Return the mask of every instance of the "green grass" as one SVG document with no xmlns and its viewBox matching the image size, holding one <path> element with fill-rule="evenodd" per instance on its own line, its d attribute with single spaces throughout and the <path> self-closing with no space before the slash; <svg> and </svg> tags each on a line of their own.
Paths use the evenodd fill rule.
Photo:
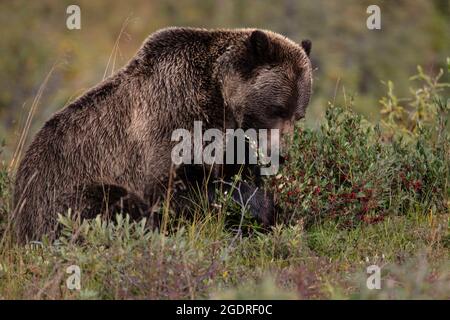
<svg viewBox="0 0 450 320">
<path fill-rule="evenodd" d="M 433 218 L 415 214 L 408 216 L 394 217 L 377 224 L 344 230 L 330 222 L 304 231 L 300 225 L 278 226 L 268 234 L 254 234 L 236 241 L 233 233 L 225 231 L 217 232 L 218 225 L 212 217 L 202 228 L 189 224 L 168 236 L 155 232 L 145 232 L 142 224 L 125 221 L 116 224 L 106 224 L 98 220 L 65 228 L 66 234 L 57 245 L 44 244 L 21 247 L 12 245 L 1 255 L 0 272 L 0 288 L 1 298 L 43 298 L 47 299 L 74 298 L 128 299 L 133 298 L 168 299 L 244 298 L 365 298 L 450 298 L 450 284 L 448 258 L 448 214 L 439 215 Z M 364 289 L 366 267 L 372 264 L 378 264 L 383 269 L 382 290 L 371 292 Z M 65 273 L 68 265 L 78 265 L 82 272 L 82 291 L 71 291 L 66 288 L 65 282 L 69 275 Z M 83 238 L 83 242 L 73 243 L 71 234 L 77 234 Z"/>
<path fill-rule="evenodd" d="M 11 174 L 4 165 L 0 173 L 0 298 L 5 299 L 227 299 L 450 299 L 449 177 L 450 167 L 449 101 L 446 96 L 446 86 L 422 74 L 419 68 L 420 87 L 412 90 L 412 96 L 407 100 L 396 99 L 391 85 L 387 96 L 381 100 L 383 120 L 379 125 L 373 125 L 352 111 L 351 105 L 329 107 L 321 129 L 315 130 L 299 127 L 289 152 L 288 163 L 277 176 L 268 179 L 267 184 L 276 194 L 282 211 L 279 223 L 268 232 L 263 232 L 241 207 L 225 196 L 221 197 L 221 209 L 210 206 L 202 199 L 198 199 L 193 219 L 174 218 L 168 210 L 167 232 L 152 232 L 144 229 L 145 221 L 133 222 L 120 215 L 115 223 L 100 220 L 79 221 L 70 215 L 59 217 L 64 231 L 56 243 L 49 243 L 46 239 L 23 246 L 14 244 L 9 226 Z M 382 286 L 381 290 L 368 290 L 366 286 L 366 268 L 373 263 L 381 267 Z M 81 268 L 81 290 L 69 290 L 65 284 L 69 276 L 65 271 L 72 264 Z M 241 213 L 245 213 L 240 230 L 234 219 L 240 221 Z"/>
</svg>

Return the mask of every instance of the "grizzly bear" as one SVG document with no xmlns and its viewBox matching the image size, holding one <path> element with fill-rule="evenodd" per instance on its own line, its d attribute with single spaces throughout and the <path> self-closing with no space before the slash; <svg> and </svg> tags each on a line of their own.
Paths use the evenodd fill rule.
<svg viewBox="0 0 450 320">
<path fill-rule="evenodd" d="M 110 216 L 118 211 L 130 214 L 133 219 L 145 217 L 157 227 L 159 219 L 153 214 L 152 205 L 166 195 L 172 172 L 171 150 L 174 145 L 170 135 L 177 128 L 193 129 L 194 121 L 203 121 L 204 129 L 247 128 L 278 128 L 282 134 L 292 130 L 293 123 L 303 117 L 311 95 L 312 75 L 310 59 L 311 41 L 305 40 L 299 45 L 276 33 L 258 29 L 212 30 L 173 27 L 160 30 L 150 35 L 129 63 L 113 75 L 88 91 L 51 117 L 36 135 L 22 159 L 16 175 L 14 195 L 13 222 L 18 241 L 40 240 L 44 234 L 53 240 L 58 234 L 57 215 L 66 213 L 69 209 L 83 218 L 91 218 L 99 214 Z M 274 222 L 273 201 L 270 194 L 260 189 L 255 194 L 255 185 L 242 185 L 244 197 L 254 195 L 250 210 L 265 226 Z M 181 174 L 187 182 L 202 181 L 202 170 L 195 167 L 184 167 Z"/>
</svg>

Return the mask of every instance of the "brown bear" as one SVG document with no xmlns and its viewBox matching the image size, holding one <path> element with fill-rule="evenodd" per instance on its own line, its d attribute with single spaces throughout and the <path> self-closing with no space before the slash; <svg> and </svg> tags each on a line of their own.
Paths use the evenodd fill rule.
<svg viewBox="0 0 450 320">
<path fill-rule="evenodd" d="M 280 35 L 269 31 L 253 29 L 213 30 L 174 27 L 161 30 L 150 35 L 129 63 L 113 75 L 88 91 L 51 117 L 37 134 L 27 150 L 19 166 L 15 181 L 13 223 L 19 241 L 39 240 L 44 234 L 53 240 L 57 234 L 57 213 L 65 214 L 69 208 L 84 218 L 90 218 L 100 213 L 110 215 L 118 210 L 128 213 L 135 219 L 151 215 L 151 207 L 157 199 L 166 194 L 172 170 L 171 153 L 174 143 L 171 139 L 172 131 L 178 128 L 192 129 L 195 120 L 203 121 L 204 129 L 213 128 L 279 128 L 283 133 L 292 129 L 293 122 L 303 117 L 311 94 L 312 74 L 309 56 L 311 42 L 306 40 L 299 45 Z M 273 203 L 261 192 L 255 196 L 253 212 L 265 224 L 273 223 Z M 197 179 L 198 171 L 188 169 L 187 179 Z M 250 186 L 245 193 L 251 194 Z M 152 221 L 157 224 L 157 219 L 153 217 Z"/>
</svg>

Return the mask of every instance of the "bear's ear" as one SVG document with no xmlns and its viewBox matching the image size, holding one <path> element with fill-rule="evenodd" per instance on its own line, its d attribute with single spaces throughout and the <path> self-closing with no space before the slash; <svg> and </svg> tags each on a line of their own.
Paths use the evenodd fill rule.
<svg viewBox="0 0 450 320">
<path fill-rule="evenodd" d="M 271 45 L 270 41 L 268 37 L 265 32 L 258 30 L 254 30 L 251 34 L 248 39 L 248 47 L 253 55 L 260 58 L 263 57 L 270 55 L 271 49 Z"/>
<path fill-rule="evenodd" d="M 306 39 L 301 42 L 301 45 L 308 57 L 310 56 L 311 49 L 312 47 L 312 43 L 311 41 Z"/>
</svg>

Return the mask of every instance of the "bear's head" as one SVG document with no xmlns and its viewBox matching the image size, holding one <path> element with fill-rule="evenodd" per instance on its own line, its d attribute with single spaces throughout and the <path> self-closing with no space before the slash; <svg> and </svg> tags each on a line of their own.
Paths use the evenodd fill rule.
<svg viewBox="0 0 450 320">
<path fill-rule="evenodd" d="M 221 76 L 220 82 L 225 105 L 232 111 L 237 126 L 245 130 L 250 128 L 259 129 L 279 129 L 282 135 L 286 133 L 292 134 L 295 122 L 304 117 L 310 99 L 312 87 L 312 71 L 309 56 L 311 48 L 310 40 L 305 40 L 299 45 L 284 37 L 269 31 L 252 30 L 245 34 L 245 39 L 227 48 L 226 52 L 222 54 L 218 60 L 218 71 Z"/>
</svg>

